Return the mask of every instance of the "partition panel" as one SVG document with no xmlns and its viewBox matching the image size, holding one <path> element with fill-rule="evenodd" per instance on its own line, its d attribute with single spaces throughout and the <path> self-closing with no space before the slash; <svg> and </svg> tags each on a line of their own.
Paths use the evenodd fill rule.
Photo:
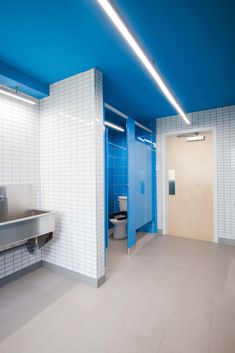
<svg viewBox="0 0 235 353">
<path fill-rule="evenodd" d="M 136 243 L 136 223 L 135 202 L 135 182 L 136 184 L 135 177 L 135 124 L 134 119 L 128 118 L 127 123 L 127 139 L 128 161 L 128 249 L 131 249 Z"/>
<path fill-rule="evenodd" d="M 136 217 L 135 228 L 137 229 L 148 223 L 152 221 L 152 151 L 150 146 L 140 142 L 139 143 L 136 139 L 135 144 L 135 169 L 134 167 L 135 175 L 135 205 L 134 203 Z"/>
</svg>

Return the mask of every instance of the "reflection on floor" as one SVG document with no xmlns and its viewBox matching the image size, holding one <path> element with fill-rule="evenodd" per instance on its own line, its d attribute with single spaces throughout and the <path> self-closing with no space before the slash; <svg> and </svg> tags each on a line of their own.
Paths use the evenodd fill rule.
<svg viewBox="0 0 235 353">
<path fill-rule="evenodd" d="M 150 241 L 154 239 L 156 235 L 153 233 L 137 232 L 136 235 L 136 251 L 140 250 L 141 249 L 150 242 Z"/>
<path fill-rule="evenodd" d="M 112 235 L 109 238 L 109 245 L 107 251 L 108 257 L 112 256 L 116 257 L 116 252 L 118 252 L 118 256 L 125 254 L 125 255 L 128 254 L 127 243 L 127 239 L 121 240 L 115 240 Z M 156 237 L 156 235 L 152 233 L 140 232 L 136 232 L 136 246 L 132 254 L 138 251 L 148 244 L 148 243 Z"/>
<path fill-rule="evenodd" d="M 118 353 L 235 353 L 235 248 L 226 246 L 175 237 L 160 236 L 149 243 L 143 249 L 132 256 L 127 256 L 125 252 L 125 241 L 109 242 L 112 249 L 112 256 L 107 256 L 108 275 L 106 283 L 97 290 L 71 280 L 42 268 L 0 289 L 0 328 L 1 336 L 0 353 L 11 353 Z"/>
<path fill-rule="evenodd" d="M 143 238 L 146 234 L 145 232 L 136 232 L 136 241 L 138 241 Z"/>
</svg>

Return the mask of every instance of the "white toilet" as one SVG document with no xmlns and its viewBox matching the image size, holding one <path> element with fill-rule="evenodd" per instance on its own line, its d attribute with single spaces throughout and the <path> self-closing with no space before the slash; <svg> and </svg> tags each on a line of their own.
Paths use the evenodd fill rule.
<svg viewBox="0 0 235 353">
<path fill-rule="evenodd" d="M 113 237 L 115 239 L 125 239 L 127 236 L 127 196 L 119 196 L 118 199 L 119 204 L 119 208 L 120 212 L 114 213 L 109 220 L 114 226 L 114 230 Z"/>
</svg>

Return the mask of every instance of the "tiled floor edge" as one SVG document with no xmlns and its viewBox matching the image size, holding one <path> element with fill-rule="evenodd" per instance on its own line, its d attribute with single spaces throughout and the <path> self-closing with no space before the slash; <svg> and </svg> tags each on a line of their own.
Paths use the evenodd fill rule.
<svg viewBox="0 0 235 353">
<path fill-rule="evenodd" d="M 0 287 L 6 284 L 23 276 L 28 273 L 33 271 L 41 267 L 42 266 L 42 262 L 41 260 L 24 268 L 11 274 L 6 277 L 2 278 L 0 281 Z"/>
<path fill-rule="evenodd" d="M 63 274 L 81 282 L 95 288 L 99 288 L 105 281 L 106 280 L 105 275 L 98 279 L 90 277 L 80 273 L 70 270 L 54 264 L 42 260 L 42 266 L 43 266 L 53 271 L 58 273 Z"/>
<path fill-rule="evenodd" d="M 235 239 L 223 238 L 219 237 L 221 238 L 218 238 L 218 243 L 231 246 L 235 246 Z"/>
</svg>

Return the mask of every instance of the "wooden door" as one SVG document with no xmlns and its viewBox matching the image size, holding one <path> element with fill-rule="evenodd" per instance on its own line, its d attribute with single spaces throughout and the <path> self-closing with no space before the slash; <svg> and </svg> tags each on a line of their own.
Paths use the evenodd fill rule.
<svg viewBox="0 0 235 353">
<path fill-rule="evenodd" d="M 167 206 L 167 212 L 168 234 L 178 236 L 209 241 L 213 241 L 213 154 L 212 133 L 203 133 L 205 140 L 201 141 L 187 142 L 185 137 L 167 137 L 167 170 L 166 174 L 168 187 Z M 174 183 L 169 189 L 169 182 L 168 177 L 175 179 L 175 195 L 174 192 Z"/>
</svg>

